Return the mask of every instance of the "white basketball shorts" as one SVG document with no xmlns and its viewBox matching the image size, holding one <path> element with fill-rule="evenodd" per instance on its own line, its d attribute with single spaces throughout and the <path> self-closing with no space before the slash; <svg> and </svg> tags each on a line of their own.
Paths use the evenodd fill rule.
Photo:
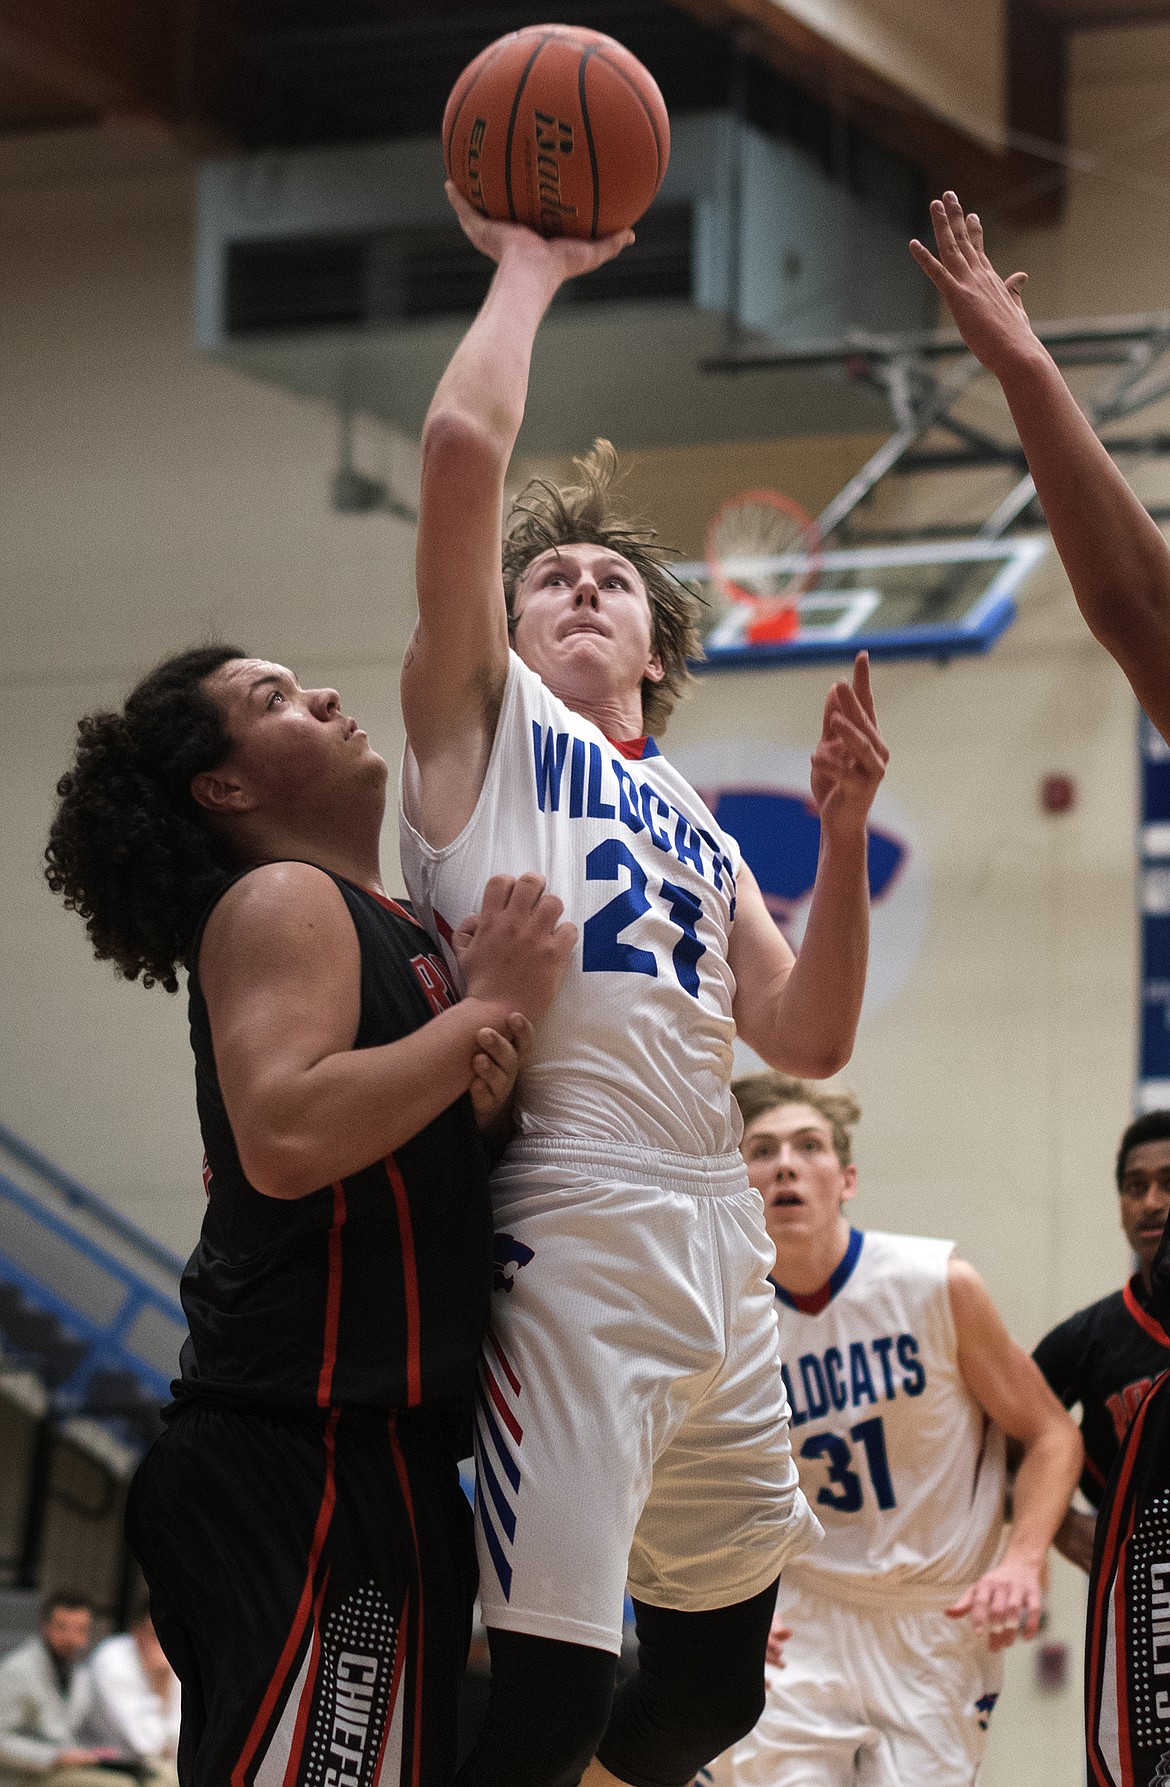
<svg viewBox="0 0 1170 1787">
<path fill-rule="evenodd" d="M 784 1644 L 785 1667 L 768 1667 L 766 1707 L 754 1730 L 700 1775 L 698 1787 L 969 1787 L 972 1787 L 986 1747 L 988 1723 L 1002 1684 L 1002 1664 L 971 1631 L 969 1624 L 936 1611 L 860 1610 L 797 1591 L 782 1582 L 775 1617 L 794 1633 Z"/>
<path fill-rule="evenodd" d="M 485 1343 L 476 1415 L 477 1525 L 484 1624 L 614 1651 L 620 1650 L 624 1588 L 648 1604 L 686 1611 L 709 1610 L 751 1598 L 775 1579 L 785 1558 L 805 1549 L 821 1531 L 800 1491 L 791 1454 L 769 1270 L 774 1260 L 758 1194 L 749 1187 L 738 1154 L 710 1160 L 601 1144 L 536 1138 L 514 1142 L 495 1177 L 496 1266 L 491 1329 Z"/>
</svg>

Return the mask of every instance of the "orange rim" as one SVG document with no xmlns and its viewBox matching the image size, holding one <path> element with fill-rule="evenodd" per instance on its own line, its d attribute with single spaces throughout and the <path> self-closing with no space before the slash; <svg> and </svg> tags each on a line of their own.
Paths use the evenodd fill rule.
<svg viewBox="0 0 1170 1787">
<path fill-rule="evenodd" d="M 815 519 L 794 499 L 779 491 L 758 487 L 727 498 L 712 516 L 705 535 L 705 556 L 711 580 L 727 602 L 746 605 L 757 612 L 745 631 L 753 643 L 792 638 L 799 629 L 798 598 L 818 582 L 823 560 L 821 540 Z M 783 576 L 781 588 L 764 592 L 741 580 L 743 572 L 733 573 L 729 567 L 737 561 L 798 556 L 804 561 L 801 567 Z"/>
</svg>

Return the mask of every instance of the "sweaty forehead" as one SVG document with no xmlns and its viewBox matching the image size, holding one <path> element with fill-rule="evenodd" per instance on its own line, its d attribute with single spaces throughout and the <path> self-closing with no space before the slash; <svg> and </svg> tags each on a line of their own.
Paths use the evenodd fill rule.
<svg viewBox="0 0 1170 1787">
<path fill-rule="evenodd" d="M 232 700 L 246 699 L 258 683 L 268 685 L 274 682 L 295 683 L 296 679 L 291 670 L 277 662 L 255 658 L 230 659 L 211 674 L 208 680 L 216 691 Z"/>
<path fill-rule="evenodd" d="M 545 567 L 559 562 L 567 565 L 574 564 L 592 569 L 610 566 L 623 569 L 641 586 L 642 580 L 635 566 L 621 554 L 611 548 L 589 542 L 575 542 L 544 550 L 530 561 L 523 574 L 521 582 L 525 586 Z"/>
</svg>

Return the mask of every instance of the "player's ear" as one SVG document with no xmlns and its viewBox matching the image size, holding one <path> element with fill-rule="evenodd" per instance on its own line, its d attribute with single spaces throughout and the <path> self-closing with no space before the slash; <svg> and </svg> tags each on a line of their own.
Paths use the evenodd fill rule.
<svg viewBox="0 0 1170 1787">
<path fill-rule="evenodd" d="M 643 679 L 656 684 L 662 682 L 666 673 L 659 653 L 655 652 L 650 655 L 643 672 Z"/>
<path fill-rule="evenodd" d="M 190 790 L 195 802 L 213 815 L 227 815 L 252 810 L 257 804 L 238 779 L 222 766 L 218 769 L 201 772 L 192 779 Z"/>
<path fill-rule="evenodd" d="M 842 1184 L 841 1200 L 842 1204 L 850 1200 L 857 1194 L 857 1170 L 855 1165 L 851 1164 L 842 1170 L 843 1186 Z"/>
</svg>

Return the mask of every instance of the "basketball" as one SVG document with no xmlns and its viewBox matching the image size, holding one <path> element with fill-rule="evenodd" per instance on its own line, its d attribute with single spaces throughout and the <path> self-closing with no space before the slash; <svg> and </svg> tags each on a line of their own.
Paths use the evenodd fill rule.
<svg viewBox="0 0 1170 1787">
<path fill-rule="evenodd" d="M 595 239 L 629 227 L 645 212 L 659 188 L 667 167 L 670 139 L 668 114 L 657 84 L 640 62 L 617 41 L 599 32 L 575 26 L 543 25 L 516 30 L 488 46 L 462 73 L 448 98 L 441 132 L 448 176 L 466 199 L 487 217 L 523 224 L 546 236 L 565 235 Z"/>
</svg>

